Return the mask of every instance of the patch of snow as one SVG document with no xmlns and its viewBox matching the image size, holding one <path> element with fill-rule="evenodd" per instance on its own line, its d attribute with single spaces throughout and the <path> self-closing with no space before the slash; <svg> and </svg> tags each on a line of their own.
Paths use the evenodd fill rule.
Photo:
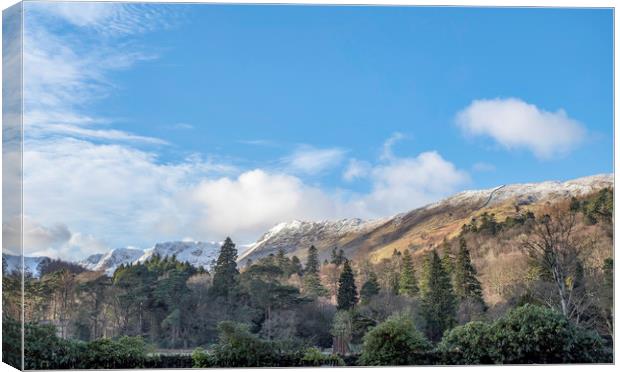
<svg viewBox="0 0 620 372">
<path fill-rule="evenodd" d="M 23 266 L 25 272 L 25 276 L 29 274 L 36 278 L 40 276 L 41 266 L 46 263 L 51 261 L 51 259 L 47 257 L 39 256 L 41 257 L 24 257 Z M 4 261 L 6 265 L 6 272 L 3 272 L 3 275 L 14 273 L 20 273 L 22 266 L 22 256 L 8 255 L 10 254 L 3 254 L 2 256 Z"/>
</svg>

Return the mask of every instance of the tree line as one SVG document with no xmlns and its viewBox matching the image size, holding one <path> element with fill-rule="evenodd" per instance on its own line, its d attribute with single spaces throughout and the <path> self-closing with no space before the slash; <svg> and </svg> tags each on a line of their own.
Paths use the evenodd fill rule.
<svg viewBox="0 0 620 372">
<path fill-rule="evenodd" d="M 536 216 L 528 211 L 518 211 L 500 224 L 492 214 L 484 214 L 463 227 L 461 234 L 425 251 L 398 250 L 375 263 L 347 258 L 342 249 L 333 248 L 330 259 L 320 263 L 318 248 L 309 246 L 303 263 L 297 256 L 288 256 L 283 250 L 238 267 L 236 245 L 227 237 L 210 272 L 175 259 L 155 255 L 145 262 L 120 266 L 111 277 L 56 264 L 57 270 L 45 273 L 39 278 L 25 278 L 25 320 L 34 335 L 42 326 L 49 334 L 45 348 L 34 337 L 26 339 L 26 356 L 32 366 L 65 365 L 79 359 L 75 355 L 113 343 L 114 347 L 142 350 L 145 360 L 124 362 L 127 367 L 149 364 L 147 356 L 158 349 L 173 349 L 186 354 L 178 363 L 186 366 L 190 350 L 194 350 L 191 362 L 194 366 L 258 366 L 519 363 L 608 362 L 613 339 L 613 259 L 607 258 L 602 267 L 588 267 L 583 257 L 589 243 L 575 232 L 578 226 L 612 223 L 604 217 L 606 203 L 599 202 L 594 209 L 590 200 L 608 200 L 599 195 L 547 210 Z M 504 304 L 506 311 L 488 305 L 470 247 L 486 236 L 500 236 L 515 228 L 525 237 L 518 247 L 528 258 L 532 281 Z M 3 276 L 3 295 L 6 325 L 19 318 L 19 277 Z M 36 351 L 51 347 L 50 342 L 66 350 L 52 355 L 70 355 L 58 360 Z M 584 211 L 603 211 L 594 222 Z M 11 342 L 8 332 L 2 339 Z"/>
</svg>

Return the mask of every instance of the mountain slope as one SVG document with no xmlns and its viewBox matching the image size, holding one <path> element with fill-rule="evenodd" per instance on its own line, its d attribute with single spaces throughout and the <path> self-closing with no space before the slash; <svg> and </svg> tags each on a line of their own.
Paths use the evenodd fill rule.
<svg viewBox="0 0 620 372">
<path fill-rule="evenodd" d="M 452 237 L 458 234 L 462 225 L 484 212 L 493 213 L 501 220 L 506 216 L 514 214 L 517 209 L 526 209 L 535 212 L 547 202 L 588 194 L 606 187 L 613 187 L 613 174 L 603 174 L 562 182 L 552 181 L 537 183 L 506 185 L 484 190 L 465 191 L 443 200 L 390 218 L 367 222 L 358 220 L 354 223 L 339 221 L 305 222 L 295 221 L 278 225 L 271 229 L 240 258 L 240 264 L 249 259 L 253 260 L 275 252 L 282 247 L 286 253 L 304 258 L 311 243 L 318 248 L 321 260 L 328 257 L 332 248 L 336 246 L 343 249 L 348 257 L 376 261 L 391 254 L 395 250 L 411 249 L 414 253 L 423 251 L 441 243 L 445 237 Z"/>
<path fill-rule="evenodd" d="M 175 256 L 177 260 L 188 263 L 196 267 L 203 267 L 208 270 L 211 268 L 214 260 L 216 260 L 220 249 L 221 243 L 214 242 L 186 241 L 177 241 L 173 242 L 157 243 L 153 248 L 146 250 L 142 256 L 137 261 L 142 263 L 153 255 L 157 254 L 162 257 L 170 256 Z"/>
<path fill-rule="evenodd" d="M 123 264 L 127 264 L 132 263 L 139 259 L 144 254 L 144 250 L 133 248 L 116 248 L 105 254 L 98 254 L 92 255 L 82 261 L 78 262 L 78 264 L 87 269 L 93 271 L 105 271 L 107 275 L 112 275 L 116 268 Z"/>
<path fill-rule="evenodd" d="M 383 220 L 366 221 L 359 219 L 344 219 L 335 221 L 303 221 L 295 220 L 290 222 L 278 224 L 265 233 L 257 242 L 251 245 L 247 251 L 239 257 L 239 262 L 244 263 L 248 258 L 255 259 L 266 256 L 270 254 L 276 254 L 281 248 L 287 253 L 296 251 L 299 246 L 308 247 L 313 244 L 323 246 L 340 246 L 346 244 L 351 238 L 370 231 L 383 223 Z"/>
<path fill-rule="evenodd" d="M 25 274 L 30 274 L 34 277 L 39 277 L 42 266 L 51 261 L 51 259 L 47 257 L 24 257 L 24 264 Z M 3 275 L 19 272 L 22 266 L 22 257 L 8 254 L 3 254 L 2 256 L 5 267 L 6 272 L 3 272 Z"/>
<path fill-rule="evenodd" d="M 133 248 L 120 248 L 114 249 L 105 254 L 94 254 L 77 263 L 87 269 L 93 271 L 105 271 L 107 275 L 112 275 L 120 265 L 147 261 L 152 255 L 157 254 L 162 257 L 170 257 L 174 256 L 180 261 L 187 262 L 196 267 L 203 267 L 208 270 L 219 253 L 220 243 L 213 242 L 185 241 L 176 241 L 172 242 L 157 243 L 153 248 L 144 250 Z"/>
</svg>

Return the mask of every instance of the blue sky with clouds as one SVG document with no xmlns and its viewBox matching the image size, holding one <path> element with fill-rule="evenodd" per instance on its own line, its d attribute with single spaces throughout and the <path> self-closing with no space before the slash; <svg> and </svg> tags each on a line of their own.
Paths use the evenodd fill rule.
<svg viewBox="0 0 620 372">
<path fill-rule="evenodd" d="M 31 253 L 82 256 L 118 246 L 133 245 L 144 249 L 161 240 L 197 239 L 221 241 L 227 234 L 240 243 L 251 242 L 272 225 L 289 219 L 378 218 L 418 207 L 464 189 L 493 187 L 500 184 L 574 178 L 613 171 L 613 30 L 611 10 L 373 7 L 158 5 L 95 3 L 26 3 L 24 66 L 26 149 L 24 164 L 26 230 L 32 230 Z"/>
</svg>

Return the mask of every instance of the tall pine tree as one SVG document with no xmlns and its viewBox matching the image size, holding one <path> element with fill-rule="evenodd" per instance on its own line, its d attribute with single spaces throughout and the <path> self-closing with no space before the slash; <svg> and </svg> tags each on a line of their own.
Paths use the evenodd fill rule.
<svg viewBox="0 0 620 372">
<path fill-rule="evenodd" d="M 237 256 L 237 250 L 235 245 L 228 236 L 221 248 L 216 264 L 213 270 L 213 284 L 211 288 L 212 293 L 216 296 L 227 296 L 233 292 L 233 290 L 237 288 L 239 280 L 239 271 L 236 264 Z"/>
<path fill-rule="evenodd" d="M 320 265 L 318 256 L 318 252 L 317 248 L 313 245 L 312 244 L 308 251 L 308 254 L 304 273 L 307 274 L 317 274 L 319 273 Z"/>
<path fill-rule="evenodd" d="M 409 250 L 405 250 L 402 256 L 402 267 L 400 276 L 399 287 L 399 294 L 409 297 L 414 297 L 419 293 L 419 289 L 415 275 L 412 258 Z"/>
<path fill-rule="evenodd" d="M 481 285 L 476 276 L 477 274 L 476 270 L 472 264 L 469 251 L 465 239 L 461 238 L 460 243 L 459 251 L 457 255 L 454 270 L 454 288 L 455 294 L 460 301 L 469 300 L 479 304 L 486 308 L 483 298 Z"/>
<path fill-rule="evenodd" d="M 430 254 L 427 272 L 426 270 L 424 281 L 426 285 L 422 295 L 422 314 L 425 320 L 425 332 L 427 336 L 431 341 L 436 342 L 440 340 L 444 332 L 455 325 L 456 313 L 456 302 L 450 278 L 443 267 L 440 257 L 434 249 Z"/>
<path fill-rule="evenodd" d="M 358 297 L 353 270 L 352 269 L 348 260 L 344 260 L 343 269 L 339 279 L 338 287 L 337 300 L 337 306 L 338 310 L 347 310 L 353 308 L 358 301 Z"/>
<path fill-rule="evenodd" d="M 444 239 L 441 246 L 442 250 L 442 262 L 444 269 L 452 279 L 453 275 L 455 262 L 455 258 L 453 254 L 451 245 L 444 236 Z"/>
<path fill-rule="evenodd" d="M 303 293 L 312 298 L 321 297 L 327 295 L 328 291 L 321 283 L 319 273 L 320 267 L 318 255 L 318 250 L 313 245 L 309 248 L 303 280 Z"/>
</svg>

